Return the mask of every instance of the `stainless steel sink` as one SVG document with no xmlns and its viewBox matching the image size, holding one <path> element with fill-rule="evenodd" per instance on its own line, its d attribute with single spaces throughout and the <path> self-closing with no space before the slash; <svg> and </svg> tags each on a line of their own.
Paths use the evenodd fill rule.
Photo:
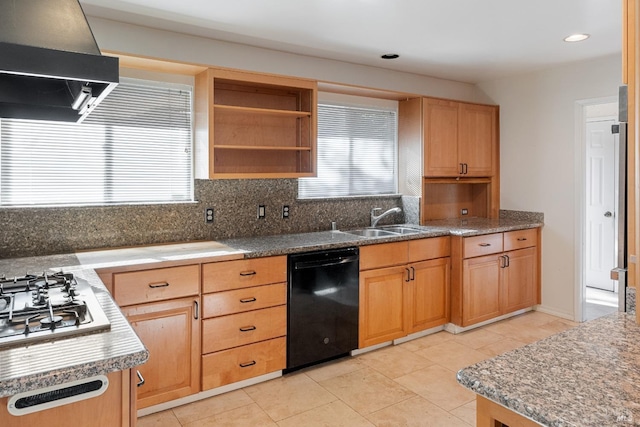
<svg viewBox="0 0 640 427">
<path fill-rule="evenodd" d="M 391 225 L 393 226 L 388 226 L 380 227 L 385 231 L 389 231 L 394 233 L 406 235 L 407 234 L 416 234 L 421 232 L 421 230 L 413 228 L 402 226 L 397 226 Z"/>
<path fill-rule="evenodd" d="M 401 234 L 391 231 L 379 229 L 369 228 L 364 229 L 348 230 L 342 232 L 347 234 L 351 234 L 356 236 L 369 237 L 385 237 L 398 235 Z"/>
</svg>

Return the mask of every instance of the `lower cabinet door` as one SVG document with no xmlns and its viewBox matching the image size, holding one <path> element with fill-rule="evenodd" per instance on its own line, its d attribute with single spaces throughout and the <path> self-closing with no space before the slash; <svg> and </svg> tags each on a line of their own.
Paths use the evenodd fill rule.
<svg viewBox="0 0 640 427">
<path fill-rule="evenodd" d="M 537 254 L 535 246 L 530 248 L 512 251 L 506 253 L 507 261 L 507 265 L 503 270 L 503 303 L 504 313 L 508 313 L 535 305 L 537 294 Z"/>
<path fill-rule="evenodd" d="M 137 400 L 138 408 L 143 408 L 183 397 L 200 391 L 200 321 L 197 317 L 199 300 L 198 296 L 161 302 L 124 307 L 122 311 L 149 352 L 148 362 L 136 368 L 144 378 L 144 384 L 137 388 Z"/>
<path fill-rule="evenodd" d="M 463 262 L 462 298 L 463 300 L 462 326 L 466 326 L 481 322 L 501 315 L 500 286 L 501 274 L 500 256 L 498 254 L 466 259 Z"/>
<path fill-rule="evenodd" d="M 213 353 L 202 356 L 202 379 L 203 391 L 280 370 L 285 369 L 286 365 L 286 336 Z"/>
<path fill-rule="evenodd" d="M 422 262 L 411 265 L 412 279 L 408 284 L 409 294 L 408 298 L 410 321 L 408 333 L 412 333 L 442 325 L 448 322 L 450 318 L 450 258 L 446 257 Z"/>
<path fill-rule="evenodd" d="M 410 281 L 409 270 L 406 266 L 360 271 L 359 320 L 359 349 L 402 337 L 406 335 L 405 325 L 407 324 L 405 318 L 408 314 L 405 304 L 405 288 Z"/>
</svg>

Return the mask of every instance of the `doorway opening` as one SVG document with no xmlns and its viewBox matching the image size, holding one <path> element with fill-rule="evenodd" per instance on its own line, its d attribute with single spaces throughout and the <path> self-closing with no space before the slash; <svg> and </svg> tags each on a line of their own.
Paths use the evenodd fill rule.
<svg viewBox="0 0 640 427">
<path fill-rule="evenodd" d="M 617 112 L 618 106 L 617 102 L 603 102 L 583 105 L 583 128 L 585 160 L 584 167 L 585 172 L 584 187 L 584 242 L 582 286 L 581 293 L 581 320 L 586 321 L 617 311 L 618 303 L 618 282 L 611 279 L 611 270 L 616 267 L 618 203 L 618 134 L 612 133 L 612 126 L 618 123 Z"/>
</svg>

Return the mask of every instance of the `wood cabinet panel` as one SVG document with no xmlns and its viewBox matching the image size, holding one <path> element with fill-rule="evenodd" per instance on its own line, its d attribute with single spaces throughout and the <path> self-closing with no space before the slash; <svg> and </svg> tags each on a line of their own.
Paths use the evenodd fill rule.
<svg viewBox="0 0 640 427">
<path fill-rule="evenodd" d="M 409 267 L 413 270 L 412 279 L 408 284 L 409 325 L 407 333 L 413 333 L 448 323 L 450 316 L 450 273 L 451 265 L 449 257 L 420 262 Z"/>
<path fill-rule="evenodd" d="M 509 251 L 529 247 L 533 247 L 537 245 L 538 235 L 538 228 L 531 229 L 519 230 L 504 233 L 504 250 Z"/>
<path fill-rule="evenodd" d="M 8 413 L 7 408 L 9 397 L 0 398 L 0 425 L 4 427 L 25 427 L 36 426 L 59 427 L 79 426 L 108 427 L 118 426 L 123 427 L 133 427 L 130 416 L 129 397 L 131 392 L 130 383 L 130 370 L 115 372 L 106 374 L 109 381 L 109 385 L 105 392 L 100 396 L 17 417 Z"/>
<path fill-rule="evenodd" d="M 538 281 L 537 268 L 538 261 L 536 248 L 531 247 L 524 249 L 518 250 L 505 253 L 506 258 L 506 267 L 501 269 L 502 279 L 502 304 L 504 314 L 535 305 L 537 301 L 537 285 Z"/>
<path fill-rule="evenodd" d="M 493 176 L 493 165 L 494 154 L 496 150 L 494 141 L 496 140 L 494 133 L 496 130 L 496 112 L 495 107 L 489 106 L 461 103 L 459 111 L 459 130 L 458 141 L 459 159 L 461 163 L 465 164 L 465 176 Z"/>
<path fill-rule="evenodd" d="M 500 284 L 501 269 L 500 266 L 500 257 L 496 255 L 488 255 L 488 256 L 466 259 L 463 262 L 462 305 L 463 303 L 462 326 L 465 326 L 484 321 L 501 315 Z"/>
<path fill-rule="evenodd" d="M 216 292 L 282 282 L 287 282 L 287 260 L 286 256 L 275 256 L 277 257 L 256 258 L 222 262 L 218 263 L 208 263 L 202 265 L 202 293 Z"/>
<path fill-rule="evenodd" d="M 404 296 L 405 292 L 403 288 L 409 279 L 409 270 L 403 266 L 372 270 L 360 271 L 359 320 L 359 347 L 362 348 L 398 338 L 406 335 L 405 326 L 407 322 L 405 318 L 407 314 L 405 307 Z"/>
<path fill-rule="evenodd" d="M 450 236 L 439 237 L 413 240 L 408 241 L 409 249 L 408 262 L 411 263 L 429 259 L 448 257 L 450 256 Z"/>
<path fill-rule="evenodd" d="M 191 295 L 198 295 L 200 290 L 199 265 L 189 265 L 187 266 L 173 267 L 122 273 L 114 273 L 113 278 L 113 294 L 117 303 L 121 306 L 173 299 Z"/>
<path fill-rule="evenodd" d="M 203 391 L 268 373 L 284 369 L 286 365 L 286 338 L 283 337 L 213 353 L 202 356 L 202 383 Z"/>
<path fill-rule="evenodd" d="M 287 330 L 287 310 L 285 305 L 280 306 L 203 320 L 202 325 L 202 354 L 210 353 L 282 336 L 286 336 Z"/>
<path fill-rule="evenodd" d="M 424 176 L 458 176 L 460 172 L 459 162 L 458 133 L 458 102 L 427 98 L 423 108 L 424 120 Z"/>
<path fill-rule="evenodd" d="M 196 393 L 200 390 L 200 320 L 196 318 L 196 313 L 199 297 L 189 297 L 175 300 L 123 307 L 122 311 L 149 352 L 149 360 L 138 368 L 145 380 L 145 384 L 138 388 L 138 407 L 143 408 Z"/>
<path fill-rule="evenodd" d="M 409 247 L 407 241 L 397 242 L 364 246 L 360 247 L 360 257 L 359 266 L 360 270 L 366 270 L 404 264 L 408 263 L 409 255 Z"/>
<path fill-rule="evenodd" d="M 503 233 L 496 233 L 494 234 L 490 234 L 464 238 L 464 245 L 463 258 L 469 258 L 503 252 Z"/>
<path fill-rule="evenodd" d="M 260 309 L 279 305 L 286 304 L 287 300 L 287 283 L 279 283 L 279 284 L 259 286 L 215 293 L 203 295 L 203 317 L 207 318 Z"/>
</svg>

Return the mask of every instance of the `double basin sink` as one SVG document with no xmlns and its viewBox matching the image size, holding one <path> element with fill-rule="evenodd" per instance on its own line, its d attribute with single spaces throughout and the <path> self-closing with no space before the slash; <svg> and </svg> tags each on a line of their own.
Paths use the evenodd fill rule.
<svg viewBox="0 0 640 427">
<path fill-rule="evenodd" d="M 377 237 L 386 237 L 421 233 L 422 230 L 406 226 L 398 225 L 393 225 L 391 226 L 385 226 L 377 228 L 368 228 L 351 230 L 341 231 L 344 233 L 362 237 L 374 238 Z"/>
</svg>

